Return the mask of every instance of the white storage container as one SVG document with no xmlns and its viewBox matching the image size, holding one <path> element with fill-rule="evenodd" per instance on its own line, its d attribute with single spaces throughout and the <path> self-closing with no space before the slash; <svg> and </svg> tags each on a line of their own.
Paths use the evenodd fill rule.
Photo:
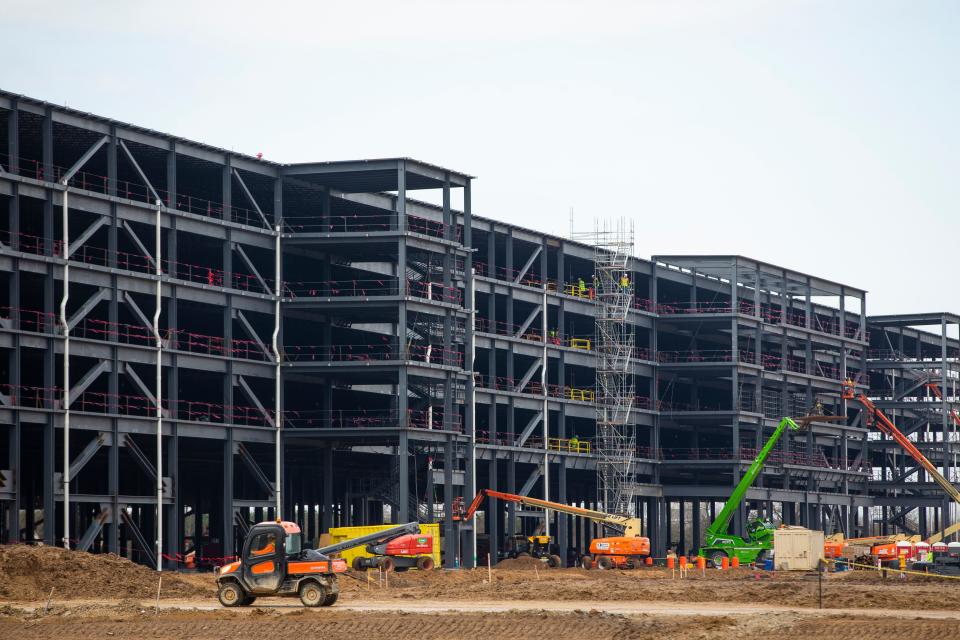
<svg viewBox="0 0 960 640">
<path fill-rule="evenodd" d="M 824 532 L 799 527 L 786 527 L 775 530 L 774 535 L 774 570 L 815 570 L 824 553 Z"/>
</svg>

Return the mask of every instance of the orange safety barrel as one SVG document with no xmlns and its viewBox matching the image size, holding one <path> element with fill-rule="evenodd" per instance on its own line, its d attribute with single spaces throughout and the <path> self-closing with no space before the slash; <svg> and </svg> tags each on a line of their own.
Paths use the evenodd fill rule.
<svg viewBox="0 0 960 640">
<path fill-rule="evenodd" d="M 667 568 L 672 569 L 674 569 L 675 565 L 675 557 L 673 556 L 668 556 L 667 559 Z"/>
<path fill-rule="evenodd" d="M 706 558 L 699 555 L 696 559 L 696 563 L 697 569 L 701 570 L 701 571 L 705 569 L 706 565 Z"/>
<path fill-rule="evenodd" d="M 738 568 L 740 563 L 739 559 L 737 556 L 733 556 L 730 561 L 731 567 L 734 568 Z"/>
<path fill-rule="evenodd" d="M 721 569 L 725 570 L 729 568 L 729 559 L 727 556 L 723 556 L 721 560 Z"/>
<path fill-rule="evenodd" d="M 645 558 L 645 562 L 646 566 L 653 566 L 654 562 L 653 558 L 649 556 Z"/>
<path fill-rule="evenodd" d="M 682 569 L 686 569 L 687 565 L 687 558 L 684 556 L 679 556 L 679 567 Z"/>
</svg>

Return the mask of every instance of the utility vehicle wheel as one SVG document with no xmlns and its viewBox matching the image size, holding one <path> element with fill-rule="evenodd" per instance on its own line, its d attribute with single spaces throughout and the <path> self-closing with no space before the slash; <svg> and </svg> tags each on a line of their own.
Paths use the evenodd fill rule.
<svg viewBox="0 0 960 640">
<path fill-rule="evenodd" d="M 416 561 L 416 565 L 417 569 L 424 571 L 432 570 L 434 566 L 434 562 L 432 557 L 428 556 L 419 556 Z"/>
<path fill-rule="evenodd" d="M 561 559 L 559 555 L 549 555 L 547 561 L 548 567 L 553 568 L 559 568 L 561 565 Z"/>
<path fill-rule="evenodd" d="M 712 565 L 716 568 L 721 568 L 723 559 L 728 557 L 726 553 L 720 550 L 716 550 L 709 553 L 708 557 Z"/>
<path fill-rule="evenodd" d="M 584 569 L 589 570 L 593 568 L 593 560 L 592 556 L 588 555 L 583 555 L 580 560 L 580 566 Z"/>
<path fill-rule="evenodd" d="M 335 603 L 340 596 L 340 585 L 335 579 L 327 590 L 327 596 L 323 600 L 322 607 L 330 607 Z"/>
<path fill-rule="evenodd" d="M 392 572 L 395 568 L 395 562 L 392 558 L 388 556 L 384 556 L 379 558 L 377 562 L 377 566 L 385 572 Z"/>
<path fill-rule="evenodd" d="M 365 558 L 360 556 L 353 558 L 351 565 L 352 570 L 357 571 L 363 571 L 366 569 L 366 565 Z"/>
<path fill-rule="evenodd" d="M 223 606 L 228 607 L 232 607 L 241 606 L 245 602 L 246 596 L 240 585 L 234 582 L 225 582 L 220 587 L 218 591 L 218 599 Z"/>
<path fill-rule="evenodd" d="M 597 562 L 598 568 L 606 570 L 614 568 L 614 563 L 612 559 L 606 556 L 601 556 Z"/>
<path fill-rule="evenodd" d="M 309 607 L 314 607 L 321 606 L 329 594 L 328 590 L 323 586 L 318 583 L 311 580 L 304 583 L 300 586 L 298 594 L 303 605 Z"/>
</svg>

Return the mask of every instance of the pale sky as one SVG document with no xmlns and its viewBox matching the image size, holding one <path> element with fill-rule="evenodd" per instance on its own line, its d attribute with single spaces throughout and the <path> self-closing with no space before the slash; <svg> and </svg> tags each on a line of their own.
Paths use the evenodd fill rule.
<svg viewBox="0 0 960 640">
<path fill-rule="evenodd" d="M 567 1 L 189 2 L 57 2 L 0 0 L 0 88 L 282 162 L 409 156 L 475 175 L 474 212 L 561 235 L 568 234 L 571 206 L 577 230 L 591 229 L 595 217 L 629 216 L 637 221 L 637 255 L 677 253 L 738 253 L 868 289 L 868 313 L 960 310 L 957 270 L 960 241 L 960 2 L 934 1 Z"/>
</svg>

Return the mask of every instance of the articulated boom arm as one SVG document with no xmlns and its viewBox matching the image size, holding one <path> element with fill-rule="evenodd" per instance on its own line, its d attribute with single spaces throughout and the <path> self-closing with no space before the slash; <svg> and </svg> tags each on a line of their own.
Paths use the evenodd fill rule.
<svg viewBox="0 0 960 640">
<path fill-rule="evenodd" d="M 784 417 L 753 462 L 745 473 L 713 523 L 708 527 L 707 532 L 716 536 L 721 536 L 727 533 L 730 522 L 737 509 L 744 499 L 748 490 L 752 486 L 760 472 L 766 460 L 787 428 L 796 431 L 800 429 L 799 425 L 789 417 Z"/>
<path fill-rule="evenodd" d="M 461 520 L 470 520 L 474 515 L 485 497 L 497 498 L 505 501 L 559 512 L 600 522 L 623 531 L 623 535 L 627 537 L 637 537 L 641 535 L 641 524 L 639 519 L 627 516 L 612 514 L 581 508 L 516 494 L 512 494 L 486 489 L 477 494 L 467 511 L 461 516 Z"/>
<path fill-rule="evenodd" d="M 960 491 L 946 478 L 940 473 L 934 464 L 927 459 L 912 441 L 908 439 L 882 411 L 864 394 L 857 394 L 852 384 L 844 383 L 842 397 L 848 400 L 856 400 L 872 418 L 874 426 L 882 432 L 894 439 L 910 456 L 914 458 L 944 491 L 956 502 L 960 505 Z M 944 537 L 960 530 L 960 522 L 927 539 L 930 543 L 940 541 Z"/>
<path fill-rule="evenodd" d="M 418 522 L 412 522 L 344 541 L 315 550 L 321 554 L 328 555 L 352 548 L 365 545 L 371 543 L 382 543 L 387 542 L 403 535 L 419 533 L 420 528 Z"/>
</svg>

